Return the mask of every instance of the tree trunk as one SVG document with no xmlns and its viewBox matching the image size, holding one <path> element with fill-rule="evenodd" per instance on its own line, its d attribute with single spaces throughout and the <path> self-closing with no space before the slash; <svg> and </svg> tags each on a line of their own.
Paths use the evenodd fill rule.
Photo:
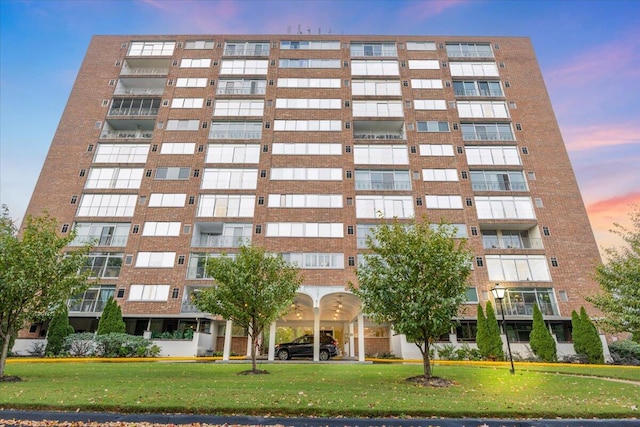
<svg viewBox="0 0 640 427">
<path fill-rule="evenodd" d="M 257 335 L 254 333 L 250 338 L 252 343 L 251 348 L 252 367 L 252 371 L 253 373 L 257 373 L 257 357 L 256 353 L 257 341 Z"/>
<path fill-rule="evenodd" d="M 430 379 L 432 375 L 431 371 L 430 360 L 429 349 L 429 345 L 427 342 L 425 345 L 425 350 L 423 353 L 423 367 L 425 379 Z"/>
<path fill-rule="evenodd" d="M 1 355 L 0 358 L 0 377 L 4 377 L 4 370 L 8 353 L 9 346 L 11 339 L 11 333 L 8 333 L 3 342 Z"/>
</svg>

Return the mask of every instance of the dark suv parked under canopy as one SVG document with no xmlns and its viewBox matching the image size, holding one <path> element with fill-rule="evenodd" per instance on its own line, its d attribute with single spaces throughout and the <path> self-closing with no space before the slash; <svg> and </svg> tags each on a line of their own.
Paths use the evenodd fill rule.
<svg viewBox="0 0 640 427">
<path fill-rule="evenodd" d="M 275 354 L 278 359 L 283 360 L 288 360 L 294 357 L 313 357 L 313 351 L 314 335 L 307 334 L 293 340 L 292 342 L 282 343 L 275 346 Z M 337 342 L 330 336 L 323 333 L 320 337 L 320 343 L 319 358 L 322 362 L 328 360 L 332 357 L 337 356 Z"/>
</svg>

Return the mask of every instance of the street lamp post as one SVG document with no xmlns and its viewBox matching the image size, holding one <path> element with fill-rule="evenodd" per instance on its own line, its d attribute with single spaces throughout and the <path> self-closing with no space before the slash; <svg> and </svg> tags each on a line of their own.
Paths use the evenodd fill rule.
<svg viewBox="0 0 640 427">
<path fill-rule="evenodd" d="M 504 287 L 497 283 L 491 291 L 495 301 L 499 301 L 502 315 L 502 327 L 505 334 L 507 345 L 509 357 L 511 365 L 510 373 L 513 374 L 515 373 L 509 338 L 506 327 L 506 323 L 504 311 L 503 300 L 505 296 L 506 290 Z"/>
</svg>

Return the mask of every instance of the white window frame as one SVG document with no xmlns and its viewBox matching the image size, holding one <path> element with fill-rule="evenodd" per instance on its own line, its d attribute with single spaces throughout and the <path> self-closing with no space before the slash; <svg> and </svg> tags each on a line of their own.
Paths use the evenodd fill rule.
<svg viewBox="0 0 640 427">
<path fill-rule="evenodd" d="M 114 217 L 129 217 L 133 216 L 137 200 L 137 195 L 125 194 L 84 194 L 81 198 L 76 216 Z"/>
<path fill-rule="evenodd" d="M 260 153 L 260 144 L 209 144 L 207 150 L 205 163 L 242 163 L 255 164 L 259 163 Z"/>
<path fill-rule="evenodd" d="M 181 222 L 164 222 L 146 221 L 143 226 L 142 236 L 154 236 L 173 237 L 180 236 Z"/>
<path fill-rule="evenodd" d="M 178 109 L 192 109 L 202 108 L 204 104 L 203 98 L 172 98 L 171 108 Z"/>
<path fill-rule="evenodd" d="M 354 145 L 353 149 L 354 157 L 354 164 L 361 165 L 370 165 L 374 164 L 387 165 L 409 165 L 407 145 Z"/>
<path fill-rule="evenodd" d="M 457 169 L 439 168 L 430 168 L 428 169 L 422 169 L 423 181 L 428 182 L 433 182 L 458 181 L 458 173 Z"/>
<path fill-rule="evenodd" d="M 402 101 L 398 100 L 354 100 L 352 103 L 352 111 L 353 117 L 404 117 L 404 113 Z"/>
<path fill-rule="evenodd" d="M 443 89 L 443 84 L 441 79 L 411 79 L 411 85 L 413 89 Z"/>
<path fill-rule="evenodd" d="M 458 101 L 457 105 L 459 117 L 464 118 L 509 118 L 508 108 L 505 102 L 501 101 Z"/>
<path fill-rule="evenodd" d="M 267 75 L 268 69 L 268 60 L 256 60 L 234 59 L 225 59 L 221 61 L 220 70 L 220 75 L 228 74 L 233 75 Z"/>
<path fill-rule="evenodd" d="M 255 206 L 255 196 L 253 195 L 204 194 L 200 196 L 197 211 L 197 217 L 253 217 Z"/>
<path fill-rule="evenodd" d="M 453 145 L 449 144 L 419 144 L 419 150 L 420 156 L 454 156 L 454 152 Z"/>
<path fill-rule="evenodd" d="M 519 154 L 519 150 L 517 146 L 466 146 L 465 151 L 467 159 L 467 163 L 470 165 L 522 165 L 521 159 Z"/>
<path fill-rule="evenodd" d="M 485 255 L 485 259 L 489 278 L 492 281 L 510 282 L 551 281 L 551 275 L 545 255 Z"/>
<path fill-rule="evenodd" d="M 343 196 L 340 194 L 269 194 L 268 197 L 267 207 L 272 208 L 343 208 Z"/>
<path fill-rule="evenodd" d="M 166 131 L 198 131 L 200 127 L 200 120 L 168 120 L 166 124 Z"/>
<path fill-rule="evenodd" d="M 499 73 L 497 65 L 494 61 L 470 62 L 450 62 L 449 65 L 451 76 L 460 77 L 472 76 L 479 77 L 499 77 Z"/>
<path fill-rule="evenodd" d="M 258 169 L 245 169 L 223 168 L 205 168 L 202 175 L 202 180 L 201 189 L 221 189 L 225 190 L 230 189 L 256 189 L 257 187 Z"/>
<path fill-rule="evenodd" d="M 213 116 L 243 116 L 262 117 L 264 113 L 264 100 L 216 100 L 214 106 Z"/>
<path fill-rule="evenodd" d="M 351 75 L 354 76 L 360 75 L 369 76 L 374 75 L 387 76 L 399 76 L 400 74 L 398 60 L 351 60 Z"/>
<path fill-rule="evenodd" d="M 150 144 L 102 144 L 99 143 L 92 163 L 146 163 L 149 150 Z"/>
<path fill-rule="evenodd" d="M 313 181 L 341 181 L 343 172 L 342 168 L 271 168 L 270 175 L 270 180 L 290 180 Z"/>
<path fill-rule="evenodd" d="M 211 65 L 211 59 L 209 58 L 202 58 L 198 59 L 182 59 L 180 65 L 181 68 L 209 68 Z"/>
<path fill-rule="evenodd" d="M 342 144 L 338 143 L 273 143 L 271 151 L 273 155 L 342 155 Z"/>
<path fill-rule="evenodd" d="M 208 78 L 201 78 L 191 77 L 189 78 L 177 78 L 175 86 L 185 88 L 202 88 L 207 87 L 208 82 Z"/>
<path fill-rule="evenodd" d="M 342 124 L 341 120 L 274 120 L 274 125 L 273 127 L 274 131 L 315 131 L 313 132 L 322 131 L 342 131 Z"/>
<path fill-rule="evenodd" d="M 151 193 L 149 197 L 148 207 L 184 207 L 186 200 L 186 194 L 182 193 Z"/>
<path fill-rule="evenodd" d="M 169 297 L 170 285 L 145 285 L 134 284 L 130 285 L 128 301 L 153 302 L 158 302 L 167 301 Z"/>
<path fill-rule="evenodd" d="M 447 110 L 447 104 L 445 100 L 426 100 L 414 99 L 414 110 Z"/>
<path fill-rule="evenodd" d="M 390 195 L 386 196 L 378 195 L 356 195 L 355 206 L 356 204 L 356 218 L 361 219 L 379 219 L 381 214 L 382 217 L 390 219 L 395 217 L 403 219 L 413 218 L 415 216 L 414 205 L 412 196 L 408 196 Z"/>
<path fill-rule="evenodd" d="M 352 95 L 369 96 L 402 96 L 401 88 L 401 84 L 399 80 L 352 80 L 351 85 L 352 91 Z"/>
<path fill-rule="evenodd" d="M 335 88 L 341 88 L 341 79 L 323 78 L 278 78 L 277 83 L 277 87 L 286 88 L 322 88 L 326 89 Z"/>
<path fill-rule="evenodd" d="M 275 109 L 342 109 L 342 103 L 341 99 L 317 99 L 295 98 L 277 98 L 275 105 Z"/>
<path fill-rule="evenodd" d="M 85 189 L 139 189 L 143 178 L 144 172 L 144 168 L 90 168 L 87 174 L 87 178 L 85 184 Z"/>
<path fill-rule="evenodd" d="M 531 198 L 524 196 L 475 196 L 475 203 L 477 214 L 479 219 L 535 219 L 536 217 Z"/>
<path fill-rule="evenodd" d="M 295 237 L 318 238 L 344 238 L 344 223 L 314 223 L 292 222 L 270 222 L 266 224 L 265 237 Z"/>
<path fill-rule="evenodd" d="M 459 195 L 425 195 L 425 204 L 427 209 L 463 209 L 462 197 Z"/>
<path fill-rule="evenodd" d="M 418 60 L 408 60 L 408 65 L 409 69 L 414 70 L 436 70 L 440 69 L 440 62 L 436 59 L 420 59 Z"/>
<path fill-rule="evenodd" d="M 160 150 L 160 154 L 165 155 L 173 154 L 174 155 L 190 155 L 194 154 L 195 150 L 195 143 L 179 143 L 163 142 Z"/>
</svg>

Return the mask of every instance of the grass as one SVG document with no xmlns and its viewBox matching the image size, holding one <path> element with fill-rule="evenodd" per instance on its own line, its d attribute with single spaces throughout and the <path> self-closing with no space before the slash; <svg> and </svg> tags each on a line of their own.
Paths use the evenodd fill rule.
<svg viewBox="0 0 640 427">
<path fill-rule="evenodd" d="M 0 408 L 99 411 L 197 413 L 240 415 L 303 416 L 342 416 L 375 417 L 401 416 L 569 418 L 627 418 L 639 416 L 640 386 L 584 377 L 556 374 L 565 369 L 565 365 L 516 367 L 516 375 L 510 375 L 507 365 L 489 366 L 435 365 L 433 374 L 455 381 L 455 385 L 447 388 L 431 388 L 404 382 L 405 378 L 421 374 L 421 365 L 395 364 L 267 364 L 259 366 L 269 371 L 268 375 L 236 375 L 250 366 L 245 364 L 197 363 L 73 363 L 19 363 L 7 365 L 5 374 L 21 376 L 25 381 L 17 383 L 0 383 Z M 604 368 L 623 373 L 610 377 L 637 379 L 637 369 Z M 569 366 L 571 374 L 593 375 L 597 369 Z"/>
</svg>

